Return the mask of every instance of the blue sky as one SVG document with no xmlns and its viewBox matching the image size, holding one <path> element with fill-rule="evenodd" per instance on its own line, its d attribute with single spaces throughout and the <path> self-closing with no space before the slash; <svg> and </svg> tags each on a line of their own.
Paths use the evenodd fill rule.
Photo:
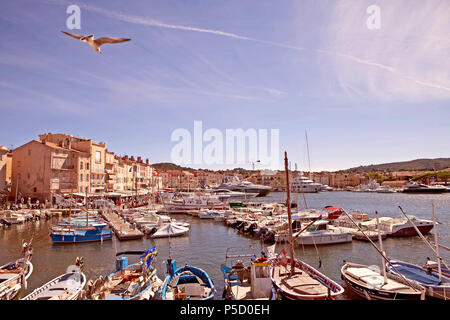
<svg viewBox="0 0 450 320">
<path fill-rule="evenodd" d="M 176 128 L 184 128 L 193 132 L 194 120 L 202 120 L 204 129 L 280 129 L 280 167 L 285 149 L 291 161 L 303 169 L 308 169 L 305 135 L 307 129 L 312 170 L 336 170 L 363 165 L 423 158 L 449 157 L 450 138 L 450 2 L 398 0 L 394 1 L 307 1 L 193 1 L 102 1 L 16 0 L 0 2 L 0 145 L 18 147 L 45 132 L 62 132 L 106 142 L 109 150 L 121 155 L 127 154 L 149 158 L 151 163 L 171 161 L 171 150 L 177 144 L 169 139 Z M 102 45 L 102 54 L 96 53 L 86 44 L 62 34 L 60 30 L 84 35 L 107 36 L 131 38 L 129 43 Z M 81 30 L 68 30 L 66 7 L 76 3 L 81 9 Z M 366 24 L 368 17 L 367 8 L 374 4 L 380 7 L 380 29 L 370 30 Z M 196 167 L 217 169 L 226 165 L 192 165 Z M 252 168 L 251 163 L 227 166 Z"/>
</svg>

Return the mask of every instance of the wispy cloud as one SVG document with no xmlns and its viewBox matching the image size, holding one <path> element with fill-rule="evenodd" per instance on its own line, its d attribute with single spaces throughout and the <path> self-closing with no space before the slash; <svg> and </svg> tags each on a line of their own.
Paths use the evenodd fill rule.
<svg viewBox="0 0 450 320">
<path fill-rule="evenodd" d="M 308 50 L 323 54 L 329 55 L 335 58 L 343 58 L 348 61 L 371 67 L 388 72 L 404 83 L 402 86 L 406 86 L 405 81 L 412 82 L 405 91 L 414 90 L 414 88 L 411 84 L 418 85 L 424 88 L 431 88 L 446 91 L 450 91 L 449 86 L 436 81 L 420 79 L 411 76 L 393 64 L 383 63 L 366 58 L 359 57 L 358 55 L 341 52 L 335 49 L 328 49 L 308 48 L 277 42 L 258 39 L 240 34 L 219 30 L 167 23 L 150 18 L 106 9 L 88 4 L 78 3 L 80 7 L 90 11 L 98 13 L 107 17 L 130 23 L 154 27 L 193 32 L 206 33 L 238 40 L 250 41 L 276 47 L 299 51 L 303 51 Z M 348 43 L 349 36 L 354 35 L 355 25 L 359 26 L 365 24 L 360 21 L 352 21 L 344 23 L 342 19 L 352 20 L 361 19 L 361 12 L 365 13 L 367 4 L 363 2 L 356 5 L 348 6 L 346 1 L 337 2 L 333 9 L 336 11 L 335 18 L 329 24 L 329 28 L 333 33 L 333 42 L 338 44 L 341 39 Z M 403 7 L 386 2 L 382 3 L 383 10 L 387 8 L 392 11 L 400 8 L 403 15 Z M 48 0 L 53 3 L 63 4 L 69 4 L 69 2 L 60 0 Z M 391 29 L 390 33 L 394 30 L 398 33 L 399 31 L 395 29 L 405 30 L 405 28 L 399 28 L 398 24 L 402 24 L 400 19 L 394 29 Z M 384 50 L 387 43 L 383 43 L 377 50 Z M 444 7 L 444 13 L 449 11 L 449 5 Z M 355 46 L 344 48 L 352 52 Z M 369 54 L 375 58 L 382 55 Z M 407 52 L 400 53 L 408 56 Z M 368 46 L 371 50 L 374 46 Z M 388 12 L 389 16 L 394 13 Z M 434 5 L 430 5 L 433 10 Z M 340 30 L 336 35 L 336 30 Z M 370 68 L 367 72 L 371 72 Z M 363 16 L 362 19 L 367 18 Z"/>
</svg>

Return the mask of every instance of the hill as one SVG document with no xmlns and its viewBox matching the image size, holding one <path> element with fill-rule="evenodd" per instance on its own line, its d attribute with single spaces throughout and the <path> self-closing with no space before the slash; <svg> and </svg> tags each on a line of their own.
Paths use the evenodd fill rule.
<svg viewBox="0 0 450 320">
<path fill-rule="evenodd" d="M 164 170 L 162 171 L 171 170 L 193 170 L 192 168 L 184 167 L 177 165 L 173 163 L 156 163 L 151 165 L 157 170 Z"/>
<path fill-rule="evenodd" d="M 450 158 L 437 158 L 433 159 L 419 159 L 408 161 L 396 162 L 380 164 L 363 166 L 338 171 L 338 172 L 361 173 L 365 172 L 386 171 L 417 171 L 438 170 L 442 170 L 450 167 Z"/>
</svg>

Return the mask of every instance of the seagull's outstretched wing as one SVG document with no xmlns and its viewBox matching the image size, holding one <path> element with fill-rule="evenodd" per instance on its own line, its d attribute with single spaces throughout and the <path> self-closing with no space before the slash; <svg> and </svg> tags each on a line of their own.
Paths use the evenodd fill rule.
<svg viewBox="0 0 450 320">
<path fill-rule="evenodd" d="M 83 36 L 70 33 L 64 31 L 60 31 L 63 33 L 76 39 L 81 40 L 79 39 L 83 38 Z"/>
<path fill-rule="evenodd" d="M 120 38 L 106 37 L 102 37 L 94 40 L 94 42 L 98 45 L 96 46 L 100 46 L 106 43 L 119 43 L 127 41 L 129 41 L 132 39 Z"/>
</svg>

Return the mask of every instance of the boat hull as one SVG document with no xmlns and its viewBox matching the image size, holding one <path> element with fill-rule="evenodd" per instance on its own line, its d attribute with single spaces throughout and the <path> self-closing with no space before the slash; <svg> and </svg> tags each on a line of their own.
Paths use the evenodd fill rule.
<svg viewBox="0 0 450 320">
<path fill-rule="evenodd" d="M 407 227 L 401 228 L 389 234 L 389 236 L 394 237 L 402 237 L 413 236 L 417 236 L 418 234 L 414 227 L 410 226 L 411 227 Z M 426 234 L 430 232 L 433 228 L 433 224 L 428 224 L 430 225 L 417 226 L 417 227 L 422 234 Z"/>
<path fill-rule="evenodd" d="M 111 240 L 113 235 L 112 231 L 107 233 L 97 234 L 92 235 L 70 234 L 60 234 L 54 233 L 50 235 L 51 239 L 52 239 L 53 243 L 70 243 L 91 242 L 102 241 L 107 240 Z"/>
</svg>

